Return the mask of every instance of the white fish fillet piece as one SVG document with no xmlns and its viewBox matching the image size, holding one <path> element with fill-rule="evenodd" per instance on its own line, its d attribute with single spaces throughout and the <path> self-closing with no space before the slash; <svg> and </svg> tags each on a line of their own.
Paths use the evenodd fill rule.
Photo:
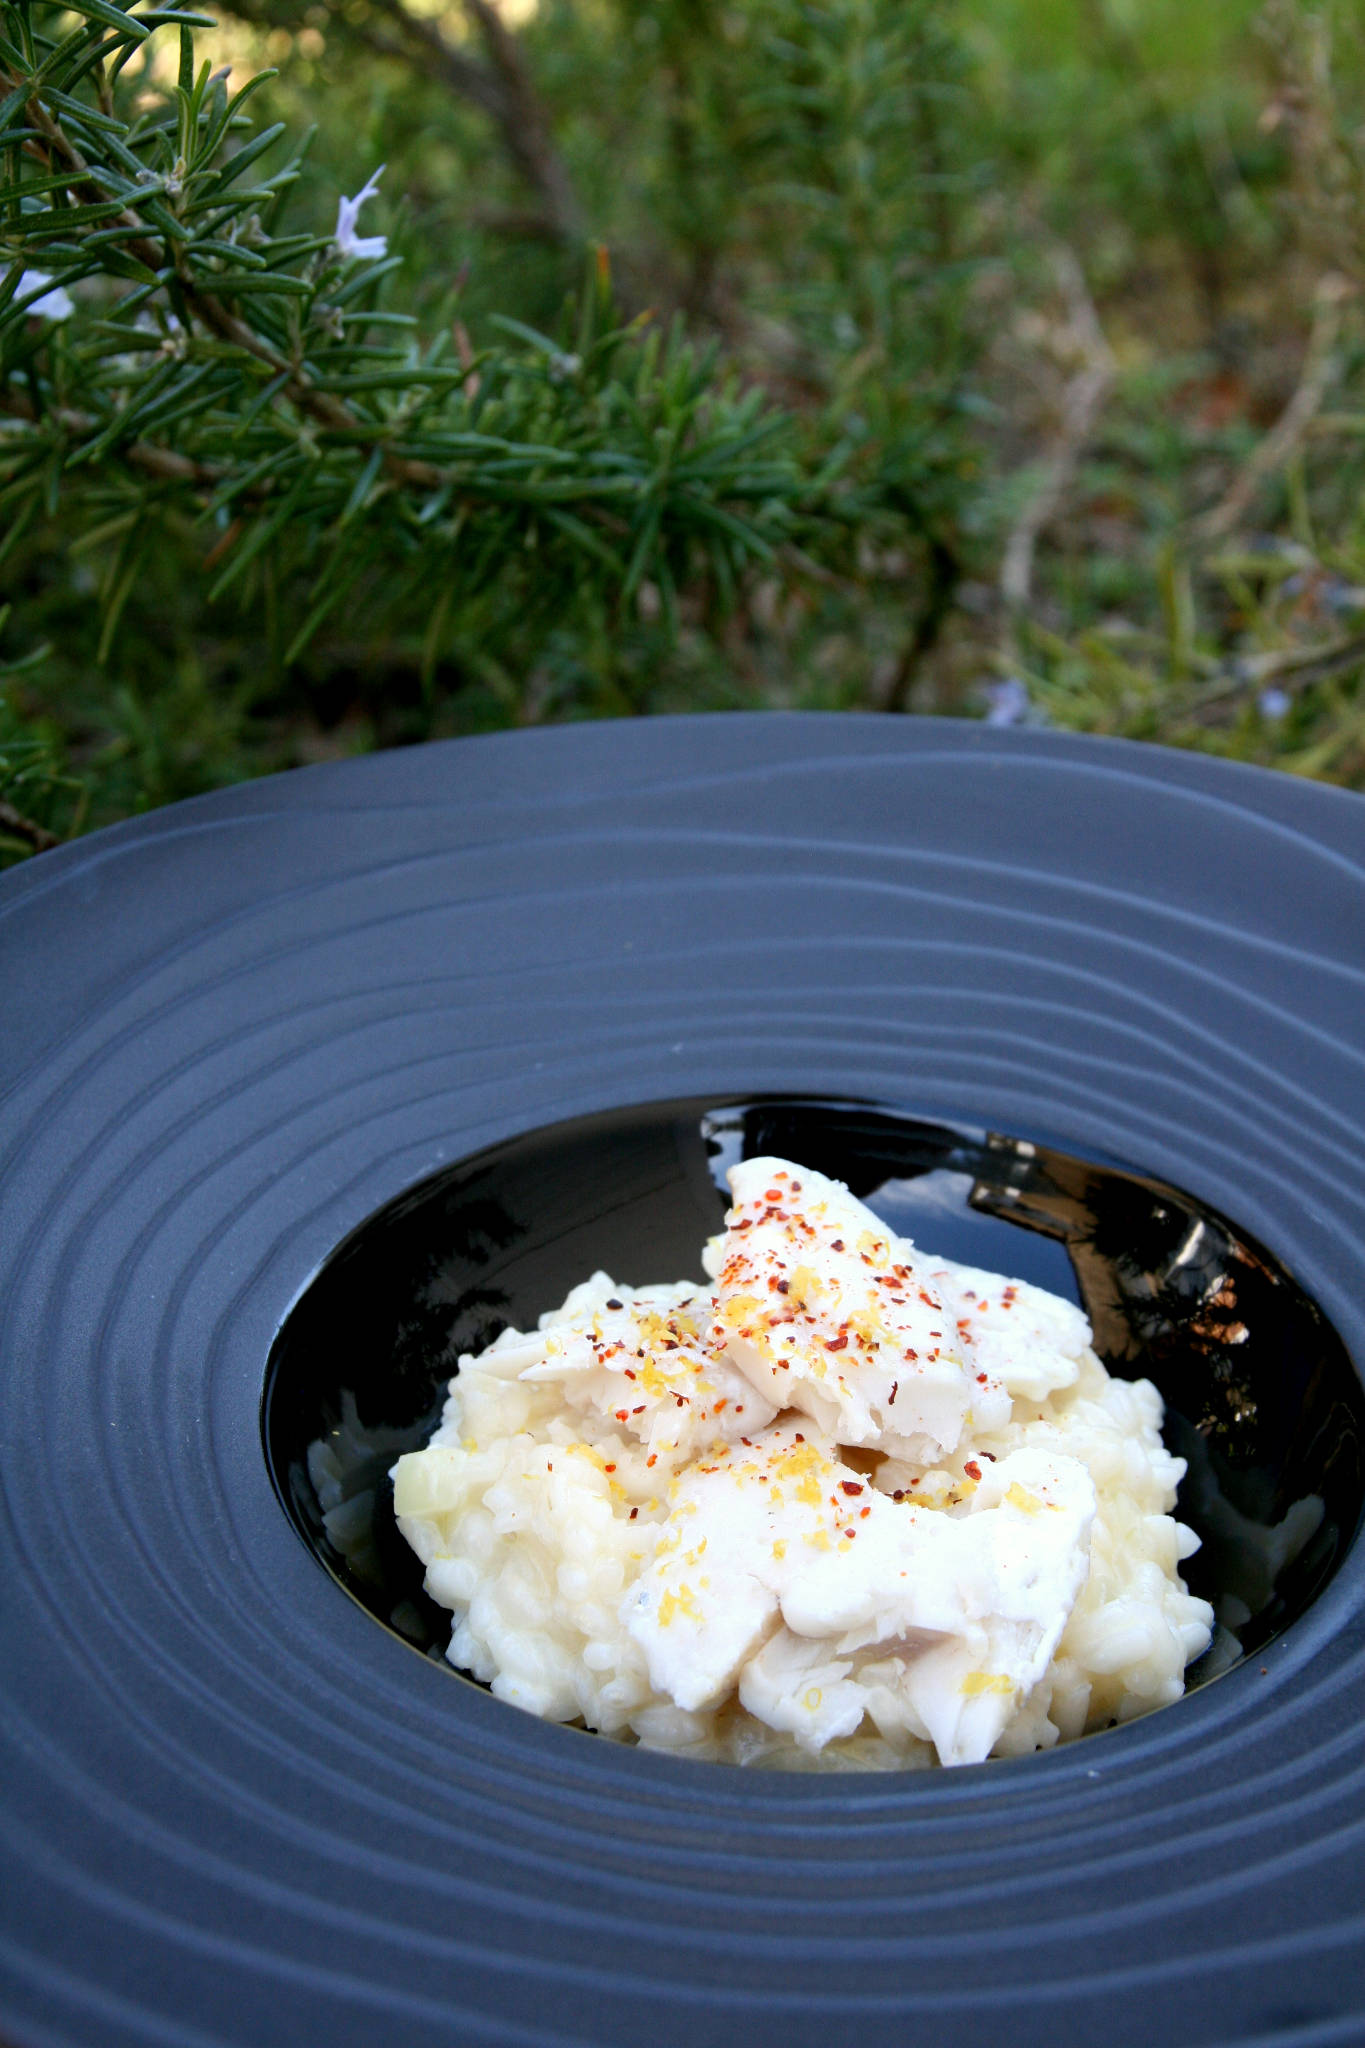
<svg viewBox="0 0 1365 2048">
<path fill-rule="evenodd" d="M 1081 1309 L 1066 1299 L 1027 1282 L 940 1258 L 923 1259 L 928 1288 L 942 1299 L 965 1353 L 975 1360 L 976 1369 L 1003 1383 L 1012 1397 L 1039 1400 L 1074 1383 L 1091 1343 L 1091 1326 Z"/>
<path fill-rule="evenodd" d="M 704 1290 L 681 1287 L 631 1289 L 600 1273 L 573 1291 L 561 1310 L 541 1319 L 540 1332 L 517 1351 L 516 1377 L 530 1384 L 558 1383 L 569 1414 L 593 1414 L 670 1460 L 690 1456 L 714 1442 L 763 1429 L 773 1419 L 774 1407 L 710 1341 L 712 1299 Z"/>
<path fill-rule="evenodd" d="M 871 1651 L 883 1676 L 890 1658 L 909 1703 L 945 1765 L 979 1761 L 989 1753 L 1016 1705 L 1045 1672 L 1085 1578 L 1096 1490 L 1080 1461 L 1038 1450 L 1020 1450 L 965 1482 L 960 1514 L 936 1511 L 880 1493 L 827 1442 L 787 1420 L 748 1444 L 727 1445 L 680 1477 L 655 1556 L 623 1603 L 622 1619 L 646 1658 L 652 1685 L 687 1710 L 712 1706 L 737 1684 L 746 1709 L 814 1751 L 858 1726 L 869 1697 L 856 1683 L 855 1665 Z"/>
<path fill-rule="evenodd" d="M 1010 1397 L 998 1377 L 973 1358 L 944 1302 L 928 1283 L 928 1264 L 839 1183 L 774 1157 L 746 1160 L 729 1171 L 733 1200 L 721 1246 L 712 1347 L 722 1346 L 758 1392 L 779 1409 L 797 1408 L 838 1444 L 875 1447 L 905 1461 L 929 1463 L 955 1448 L 966 1429 L 1000 1428 L 1010 1415 Z"/>
</svg>

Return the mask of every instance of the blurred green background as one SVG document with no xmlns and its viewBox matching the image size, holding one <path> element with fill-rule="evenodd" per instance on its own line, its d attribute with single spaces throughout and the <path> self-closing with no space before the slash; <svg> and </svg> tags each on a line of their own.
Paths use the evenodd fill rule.
<svg viewBox="0 0 1365 2048">
<path fill-rule="evenodd" d="M 788 543 L 726 557 L 677 551 L 672 567 L 599 590 L 527 518 L 464 574 L 472 530 L 431 543 L 415 574 L 397 578 L 383 549 L 354 555 L 345 596 L 296 650 L 309 548 L 281 549 L 215 597 L 224 539 L 189 495 L 160 500 L 134 551 L 76 478 L 11 533 L 0 582 L 0 858 L 238 778 L 373 748 L 539 720 L 742 706 L 885 709 L 1033 722 L 1194 747 L 1365 788 L 1365 38 L 1358 7 L 1244 0 L 827 0 L 503 0 L 244 0 L 197 34 L 199 49 L 236 84 L 267 64 L 277 73 L 251 104 L 256 121 L 284 123 L 280 154 L 314 130 L 286 215 L 291 228 L 329 237 L 339 200 L 386 167 L 360 224 L 401 258 L 372 295 L 473 362 L 515 322 L 556 335 L 566 297 L 606 288 L 642 346 L 671 330 L 695 345 L 698 387 L 780 417 Z M 173 28 L 142 51 L 119 88 L 155 97 L 176 68 Z M 78 322 L 28 321 L 32 364 L 69 347 Z M 14 417 L 37 372 L 10 370 Z M 576 374 L 567 340 L 553 375 Z"/>
</svg>

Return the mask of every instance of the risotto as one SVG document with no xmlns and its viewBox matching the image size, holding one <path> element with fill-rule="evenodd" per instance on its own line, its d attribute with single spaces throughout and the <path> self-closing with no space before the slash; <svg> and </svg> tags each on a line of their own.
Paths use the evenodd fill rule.
<svg viewBox="0 0 1365 2048">
<path fill-rule="evenodd" d="M 628 1288 L 597 1272 L 528 1333 L 508 1329 L 481 1354 L 461 1358 L 436 1435 L 393 1467 L 397 1522 L 425 1566 L 427 1593 L 453 1613 L 449 1660 L 529 1712 L 692 1757 L 793 1767 L 880 1768 L 962 1764 L 1044 1748 L 1178 1699 L 1186 1664 L 1209 1644 L 1213 1611 L 1186 1591 L 1177 1569 L 1198 1541 L 1172 1514 L 1184 1465 L 1161 1444 L 1162 1401 L 1150 1382 L 1112 1379 L 1092 1352 L 1087 1320 L 1074 1305 L 1027 1283 L 936 1258 L 894 1234 L 842 1185 L 785 1160 L 761 1157 L 733 1168 L 726 1230 L 702 1254 L 709 1281 Z"/>
</svg>

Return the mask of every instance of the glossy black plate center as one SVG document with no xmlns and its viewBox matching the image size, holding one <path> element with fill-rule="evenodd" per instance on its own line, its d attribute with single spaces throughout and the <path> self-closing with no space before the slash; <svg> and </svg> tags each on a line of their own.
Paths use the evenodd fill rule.
<svg viewBox="0 0 1365 2048">
<path fill-rule="evenodd" d="M 1032 1281 L 1080 1302 L 1092 1322 L 1096 1350 L 1112 1372 L 1154 1380 L 1166 1403 L 1166 1442 L 1190 1466 L 1176 1512 L 1200 1534 L 1203 1548 L 1183 1569 L 1189 1587 L 1213 1602 L 1220 1628 L 1187 1682 L 1198 1685 L 1261 1647 L 1313 1602 L 1345 1553 L 1365 1499 L 1365 1397 L 1343 1344 L 1314 1303 L 1272 1256 L 1224 1219 L 1168 1184 L 1009 1135 L 922 1121 L 888 1107 L 785 1098 L 722 1105 L 696 1099 L 620 1110 L 531 1132 L 427 1179 L 376 1213 L 335 1251 L 290 1313 L 271 1351 L 263 1405 L 264 1448 L 280 1499 L 304 1542 L 349 1595 L 423 1654 L 442 1656 L 452 1618 L 422 1592 L 422 1568 L 394 1526 L 389 1469 L 400 1451 L 420 1447 L 436 1423 L 460 1353 L 479 1350 L 509 1324 L 527 1327 L 598 1266 L 628 1284 L 701 1276 L 700 1246 L 723 1222 L 725 1167 L 741 1156 L 776 1153 L 844 1181 L 894 1228 L 934 1252 Z"/>
</svg>

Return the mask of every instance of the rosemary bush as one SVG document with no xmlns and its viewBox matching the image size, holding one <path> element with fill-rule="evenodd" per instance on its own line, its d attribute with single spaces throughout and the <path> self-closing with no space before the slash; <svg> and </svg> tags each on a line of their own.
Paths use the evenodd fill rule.
<svg viewBox="0 0 1365 2048">
<path fill-rule="evenodd" d="M 606 255 L 555 338 L 502 318 L 496 342 L 474 354 L 446 324 L 424 341 L 412 316 L 380 305 L 390 260 L 384 237 L 358 236 L 348 202 L 333 236 L 289 231 L 283 203 L 298 174 L 297 154 L 267 173 L 280 125 L 253 131 L 247 106 L 260 77 L 233 93 L 195 54 L 194 32 L 212 21 L 177 10 L 132 13 L 132 0 L 81 0 L 78 26 L 66 33 L 68 10 L 37 4 L 0 6 L 0 142 L 6 169 L 0 200 L 8 272 L 0 289 L 1 562 L 39 519 L 60 519 L 69 545 L 101 556 L 102 660 L 149 557 L 198 531 L 208 604 L 236 590 L 245 604 L 290 608 L 283 664 L 295 663 L 334 610 L 421 617 L 425 667 L 485 624 L 491 586 L 527 644 L 568 617 L 601 624 L 651 586 L 667 620 L 682 586 L 729 596 L 744 573 L 838 516 L 834 473 L 802 464 L 783 416 L 716 370 L 712 355 L 643 322 L 615 323 Z M 178 79 L 163 92 L 119 93 L 131 59 L 157 31 L 179 34 Z"/>
</svg>

